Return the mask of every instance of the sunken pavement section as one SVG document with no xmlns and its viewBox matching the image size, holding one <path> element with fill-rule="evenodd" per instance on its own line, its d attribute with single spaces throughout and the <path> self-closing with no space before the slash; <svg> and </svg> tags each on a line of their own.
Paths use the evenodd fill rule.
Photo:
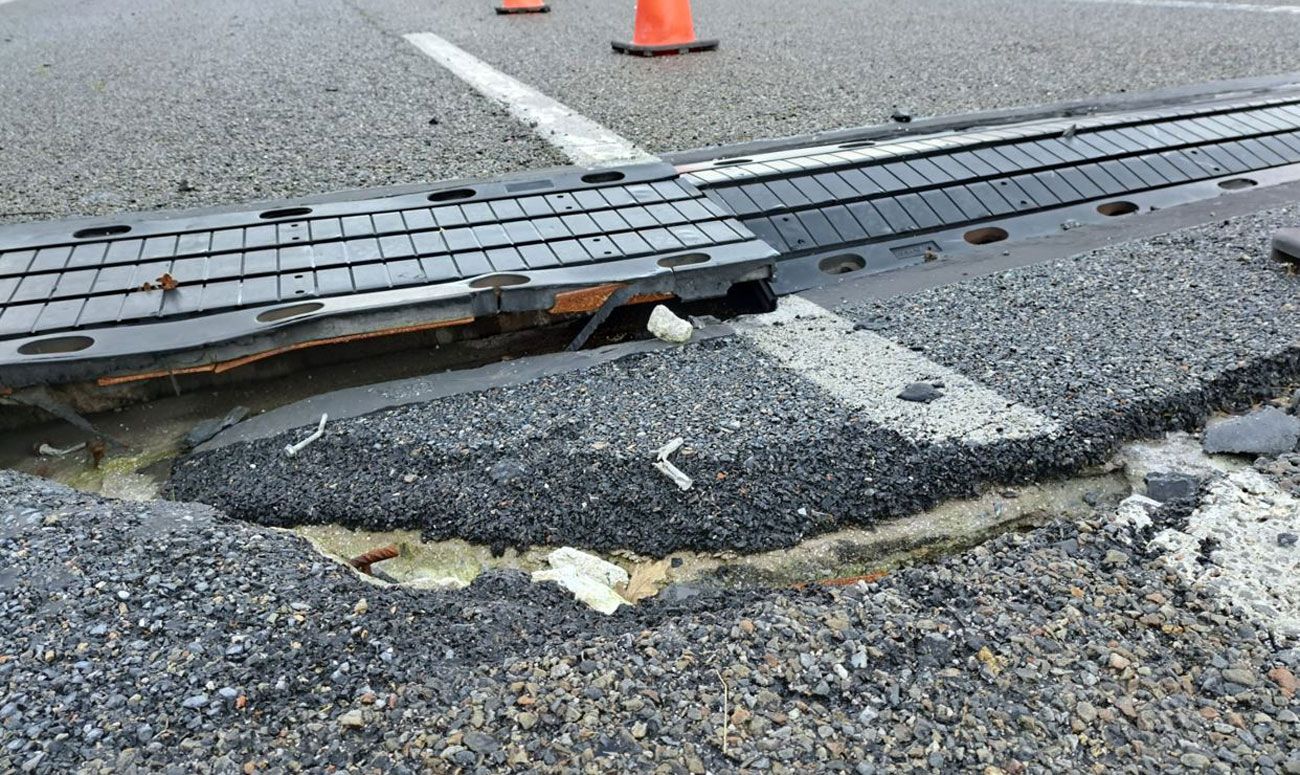
<svg viewBox="0 0 1300 775">
<path fill-rule="evenodd" d="M 368 529 L 419 528 L 429 539 L 460 537 L 494 546 L 569 545 L 664 555 L 680 549 L 753 550 L 790 546 L 807 535 L 907 514 L 994 483 L 1031 481 L 1101 463 L 1125 440 L 1199 426 L 1211 411 L 1274 395 L 1300 373 L 1300 281 L 1269 258 L 1268 237 L 1277 227 L 1296 222 L 1297 210 L 1280 210 L 1208 225 L 893 300 L 853 301 L 850 285 L 832 312 L 795 297 L 767 318 L 737 324 L 736 333 L 672 349 L 639 353 L 591 368 L 331 422 L 324 437 L 292 458 L 283 449 L 309 433 L 305 427 L 193 454 L 173 468 L 173 497 L 210 503 L 236 517 L 268 525 L 327 522 Z M 678 436 L 686 441 L 672 461 L 695 481 L 682 493 L 652 465 L 656 450 Z M 929 403 L 900 400 L 897 393 L 919 384 Z"/>
</svg>

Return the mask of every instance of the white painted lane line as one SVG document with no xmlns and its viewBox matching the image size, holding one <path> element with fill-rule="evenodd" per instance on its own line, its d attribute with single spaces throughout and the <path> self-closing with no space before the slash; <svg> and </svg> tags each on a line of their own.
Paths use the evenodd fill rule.
<svg viewBox="0 0 1300 775">
<path fill-rule="evenodd" d="M 1292 5 L 1272 5 L 1218 2 L 1207 0 L 1070 0 L 1076 2 L 1145 6 L 1216 11 L 1230 11 L 1290 15 L 1300 15 L 1300 6 Z"/>
<path fill-rule="evenodd" d="M 962 375 L 871 331 L 854 331 L 852 322 L 798 296 L 783 297 L 778 311 L 733 323 L 739 331 L 782 365 L 808 379 L 873 422 L 916 441 L 958 441 L 970 444 L 986 444 L 1002 440 L 1040 437 L 1058 432 L 1060 426 L 1032 409 L 1012 401 Z M 909 402 L 897 397 L 908 383 L 942 381 L 944 396 L 930 403 Z"/>
<path fill-rule="evenodd" d="M 435 34 L 425 32 L 404 35 L 405 39 L 485 96 L 499 103 L 519 120 L 529 126 L 543 139 L 555 147 L 580 166 L 602 166 L 653 161 L 658 159 L 611 130 L 575 112 L 570 108 L 491 66 Z"/>
</svg>

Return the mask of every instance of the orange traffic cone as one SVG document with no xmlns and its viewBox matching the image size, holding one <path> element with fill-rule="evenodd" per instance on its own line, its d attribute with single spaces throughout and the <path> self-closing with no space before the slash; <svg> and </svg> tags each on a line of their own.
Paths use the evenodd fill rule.
<svg viewBox="0 0 1300 775">
<path fill-rule="evenodd" d="M 543 13 L 548 12 L 550 9 L 545 0 L 502 0 L 502 5 L 495 8 L 497 14 Z"/>
<path fill-rule="evenodd" d="M 699 40 L 695 36 L 689 0 L 636 0 L 634 36 L 631 42 L 613 41 L 612 46 L 616 52 L 643 56 L 668 55 L 716 49 L 719 44 L 717 40 Z"/>
</svg>

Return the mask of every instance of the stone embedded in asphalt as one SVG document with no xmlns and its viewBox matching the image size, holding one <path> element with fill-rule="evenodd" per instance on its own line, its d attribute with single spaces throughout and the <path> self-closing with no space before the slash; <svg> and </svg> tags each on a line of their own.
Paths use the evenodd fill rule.
<svg viewBox="0 0 1300 775">
<path fill-rule="evenodd" d="M 1189 474 L 1174 472 L 1153 472 L 1148 473 L 1145 477 L 1147 496 L 1156 501 L 1166 503 L 1175 500 L 1181 500 L 1196 497 L 1200 486 L 1200 479 Z"/>
<path fill-rule="evenodd" d="M 906 401 L 921 403 L 930 403 L 942 397 L 943 393 L 934 385 L 930 383 L 920 382 L 907 385 L 896 397 Z"/>
<path fill-rule="evenodd" d="M 1290 413 L 1294 415 L 1300 414 L 1300 387 L 1293 392 L 1293 393 L 1290 399 L 1289 408 Z"/>
<path fill-rule="evenodd" d="M 1288 532 L 1282 532 L 1277 535 L 1277 544 L 1281 547 L 1291 547 L 1296 545 L 1298 538 L 1297 534 Z"/>
<path fill-rule="evenodd" d="M 1203 449 L 1209 453 L 1221 453 L 1276 456 L 1293 451 L 1300 440 L 1300 418 L 1288 415 L 1275 407 L 1269 406 L 1239 417 L 1235 417 L 1212 424 L 1206 428 L 1203 439 Z"/>
<path fill-rule="evenodd" d="M 492 481 L 498 484 L 506 484 L 522 479 L 528 475 L 528 469 L 518 461 L 510 459 L 503 459 L 494 464 L 489 470 L 488 474 Z"/>
<path fill-rule="evenodd" d="M 363 711 L 354 709 L 346 712 L 339 718 L 339 722 L 342 726 L 350 728 L 361 728 L 365 726 L 365 721 Z"/>
</svg>

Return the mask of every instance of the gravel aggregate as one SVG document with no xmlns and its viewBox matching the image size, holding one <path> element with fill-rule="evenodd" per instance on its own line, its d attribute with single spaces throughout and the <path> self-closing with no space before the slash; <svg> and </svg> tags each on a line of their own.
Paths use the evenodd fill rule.
<svg viewBox="0 0 1300 775">
<path fill-rule="evenodd" d="M 297 537 L 226 518 L 204 505 L 103 500 L 13 472 L 0 472 L 0 613 L 9 624 L 0 635 L 0 769 L 36 772 L 350 768 L 364 771 L 639 770 L 663 772 L 841 770 L 1144 771 L 1296 772 L 1300 765 L 1295 690 L 1300 650 L 1221 598 L 1183 585 L 1175 571 L 1136 548 L 1142 539 L 1104 517 L 1004 535 L 970 551 L 850 587 L 661 595 L 607 617 L 581 608 L 553 585 L 529 585 L 521 574 L 491 572 L 460 593 L 381 588 L 316 555 Z"/>
</svg>

